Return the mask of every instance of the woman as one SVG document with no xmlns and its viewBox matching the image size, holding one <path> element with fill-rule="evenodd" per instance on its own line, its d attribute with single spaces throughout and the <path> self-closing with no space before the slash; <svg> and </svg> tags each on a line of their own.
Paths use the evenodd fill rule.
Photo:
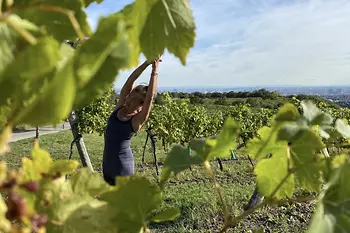
<svg viewBox="0 0 350 233">
<path fill-rule="evenodd" d="M 102 165 L 103 169 L 104 180 L 111 185 L 115 185 L 116 176 L 132 176 L 134 173 L 134 159 L 130 144 L 131 139 L 141 128 L 144 122 L 148 119 L 151 109 L 153 99 L 156 93 L 156 89 L 158 76 L 158 65 L 161 59 L 157 58 L 154 62 L 150 63 L 147 61 L 141 65 L 131 74 L 121 90 L 120 97 L 117 103 L 116 108 L 112 113 L 108 119 L 104 137 L 105 137 L 105 142 Z M 139 85 L 132 89 L 134 83 L 141 74 L 151 63 L 152 65 L 152 71 L 148 87 L 144 85 Z"/>
</svg>

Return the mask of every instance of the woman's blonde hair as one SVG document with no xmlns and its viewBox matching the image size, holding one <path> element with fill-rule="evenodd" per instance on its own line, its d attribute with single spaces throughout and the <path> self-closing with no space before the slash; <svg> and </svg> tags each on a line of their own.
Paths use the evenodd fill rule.
<svg viewBox="0 0 350 233">
<path fill-rule="evenodd" d="M 145 85 L 141 84 L 133 88 L 133 92 L 134 91 L 144 96 L 145 98 L 148 89 L 148 85 Z"/>
</svg>

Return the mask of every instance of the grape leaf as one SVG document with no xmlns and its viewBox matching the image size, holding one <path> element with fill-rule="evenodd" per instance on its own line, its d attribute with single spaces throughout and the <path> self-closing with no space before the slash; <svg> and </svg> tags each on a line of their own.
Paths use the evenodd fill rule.
<svg viewBox="0 0 350 233">
<path fill-rule="evenodd" d="M 74 62 L 74 67 L 78 90 L 73 108 L 75 110 L 83 107 L 102 95 L 109 87 L 112 84 L 121 68 L 127 67 L 129 60 L 129 56 L 130 52 L 129 43 L 126 39 L 125 28 L 125 23 L 121 14 L 114 14 L 100 20 L 96 33 L 87 41 L 77 49 Z"/>
<path fill-rule="evenodd" d="M 61 225 L 65 222 L 72 212 L 85 205 L 85 204 L 93 202 L 95 199 L 87 194 L 85 195 L 74 195 L 71 187 L 68 182 L 63 181 L 59 180 L 54 180 L 42 179 L 40 185 L 40 189 L 37 194 L 37 201 L 36 208 L 40 213 L 48 215 L 51 224 L 48 227 L 48 232 L 51 232 L 49 227 L 55 227 L 55 225 Z"/>
<path fill-rule="evenodd" d="M 6 217 L 7 207 L 2 196 L 0 194 L 0 232 L 10 232 L 12 227 L 11 228 L 11 223 Z"/>
<path fill-rule="evenodd" d="M 275 117 L 275 121 L 282 122 L 291 121 L 295 121 L 299 118 L 300 114 L 299 114 L 298 110 L 293 104 L 287 103 L 280 108 Z"/>
<path fill-rule="evenodd" d="M 118 232 L 123 232 L 138 233 L 142 227 L 146 225 L 146 219 L 148 215 L 162 204 L 162 197 L 161 192 L 158 186 L 152 183 L 143 177 L 117 177 L 117 183 L 118 185 L 116 190 L 105 193 L 101 195 L 100 200 L 106 201 L 110 205 L 114 207 L 116 215 L 114 221 L 118 229 Z"/>
<path fill-rule="evenodd" d="M 308 190 L 319 191 L 322 181 L 322 171 L 324 167 L 322 160 L 317 159 L 315 153 L 325 147 L 321 139 L 315 132 L 310 129 L 302 132 L 295 140 L 289 141 L 278 140 L 278 127 L 274 126 L 273 128 L 265 127 L 258 131 L 260 138 L 257 137 L 249 141 L 247 150 L 252 157 L 255 158 L 260 159 L 254 171 L 257 176 L 258 187 L 261 193 L 267 196 L 271 194 L 277 187 L 282 180 L 286 176 L 290 169 L 295 168 L 295 175 L 291 175 L 287 180 L 287 184 L 281 187 L 279 191 L 275 194 L 277 198 L 281 198 L 286 195 L 290 197 L 293 193 L 294 187 L 294 177 L 298 180 L 302 187 Z M 265 159 L 268 155 L 272 155 L 273 158 Z"/>
<path fill-rule="evenodd" d="M 350 227 L 350 215 L 349 211 L 350 207 L 349 198 L 350 200 L 350 189 L 348 184 L 348 180 L 350 175 L 350 161 L 348 157 L 343 155 L 342 164 L 338 164 L 338 167 L 335 167 L 333 171 L 330 179 L 326 185 L 320 196 L 321 199 L 313 216 L 309 227 L 307 233 L 343 233 L 347 232 Z"/>
<path fill-rule="evenodd" d="M 37 181 L 41 179 L 43 174 L 48 174 L 53 161 L 52 160 L 48 152 L 40 148 L 38 144 L 36 142 L 32 150 L 32 159 L 26 157 L 22 158 L 22 169 L 24 174 L 23 178 L 23 182 L 33 181 Z"/>
<path fill-rule="evenodd" d="M 306 122 L 305 118 L 301 118 L 297 120 L 298 121 L 287 123 L 288 124 L 283 124 L 278 131 L 277 137 L 279 140 L 283 140 L 290 141 L 294 140 L 300 136 L 303 132 L 309 130 L 310 128 L 307 121 Z"/>
<path fill-rule="evenodd" d="M 0 155 L 2 155 L 10 150 L 9 145 L 9 143 L 8 143 L 12 135 L 12 125 L 7 125 L 7 126 L 3 128 L 2 132 L 0 134 Z M 3 120 L 6 121 L 6 120 L 7 119 Z M 6 122 L 5 123 L 6 125 Z"/>
<path fill-rule="evenodd" d="M 175 175 L 186 169 L 187 169 L 192 165 L 197 165 L 202 163 L 203 162 L 202 157 L 198 156 L 191 156 L 189 153 L 188 149 L 184 147 L 179 145 L 176 145 L 172 147 L 172 148 L 165 159 L 164 163 L 164 167 L 166 167 L 172 171 Z"/>
<path fill-rule="evenodd" d="M 0 105 L 4 105 L 9 98 L 18 98 L 22 101 L 31 96 L 33 91 L 37 91 L 40 86 L 43 85 L 43 78 L 51 72 L 60 58 L 59 45 L 56 41 L 48 37 L 38 40 L 37 44 L 28 47 L 14 59 L 14 61 L 9 65 L 6 68 L 2 73 L 0 79 L 0 86 L 4 87 L 0 93 Z M 28 57 L 34 57 L 37 59 L 28 59 Z"/>
<path fill-rule="evenodd" d="M 19 39 L 20 35 L 11 28 L 8 24 L 4 23 L 0 23 L 0 33 L 1 37 L 0 44 L 0 75 L 4 69 L 7 65 L 11 63 L 14 58 L 14 53 L 16 52 L 20 52 L 21 50 L 20 41 L 23 41 L 23 39 Z M 22 19 L 18 16 L 14 14 L 12 14 L 7 17 L 7 21 L 10 21 L 11 23 L 24 30 L 30 31 L 31 32 L 36 31 L 39 29 L 35 25 L 26 20 Z M 1 81 L 1 74 L 0 76 L 0 83 Z"/>
<path fill-rule="evenodd" d="M 259 160 L 264 158 L 270 154 L 273 154 L 286 146 L 286 142 L 280 141 L 277 140 L 277 135 L 278 129 L 276 129 L 269 127 L 265 126 L 260 129 L 257 132 L 259 136 L 249 140 L 247 144 L 246 153 L 250 155 L 251 157 L 256 159 Z"/>
<path fill-rule="evenodd" d="M 79 170 L 79 173 L 77 173 L 70 177 L 69 181 L 73 190 L 74 193 L 78 194 L 82 191 L 81 195 L 82 194 L 90 193 L 88 194 L 92 196 L 97 196 L 105 192 L 110 190 L 110 186 L 102 179 L 100 175 L 94 172 L 92 172 L 87 168 L 83 168 Z"/>
<path fill-rule="evenodd" d="M 86 8 L 87 7 L 92 3 L 94 2 L 99 4 L 100 3 L 104 1 L 102 0 L 84 0 L 84 4 Z"/>
<path fill-rule="evenodd" d="M 325 146 L 321 138 L 313 131 L 309 130 L 300 135 L 296 140 L 291 143 L 290 152 L 293 165 L 296 169 L 296 177 L 302 187 L 307 190 L 314 191 L 320 191 L 322 183 L 322 171 L 325 167 L 324 159 L 322 161 L 323 156 L 318 156 L 314 153 L 325 147 Z"/>
<path fill-rule="evenodd" d="M 7 174 L 7 165 L 4 161 L 0 161 L 0 185 L 6 180 Z"/>
<path fill-rule="evenodd" d="M 57 64 L 57 68 L 60 69 L 70 61 L 74 55 L 74 49 L 72 47 L 65 43 L 62 43 L 60 49 L 60 50 L 62 57 Z"/>
<path fill-rule="evenodd" d="M 331 116 L 329 114 L 321 112 L 317 107 L 317 106 L 310 101 L 308 100 L 304 100 L 300 102 L 303 109 L 303 116 L 308 120 L 311 125 L 327 125 L 331 124 L 333 120 Z"/>
<path fill-rule="evenodd" d="M 24 174 L 23 178 L 23 182 L 32 181 L 37 181 L 41 179 L 45 175 L 50 175 L 54 176 L 59 175 L 63 176 L 72 173 L 78 166 L 78 162 L 73 160 L 61 160 L 53 161 L 49 153 L 45 150 L 39 147 L 38 143 L 35 143 L 32 152 L 32 157 L 31 159 L 24 157 L 22 160 L 22 169 Z"/>
<path fill-rule="evenodd" d="M 95 195 L 107 190 L 110 188 L 97 174 L 87 171 L 87 169 L 81 169 L 80 171 L 73 175 L 69 181 L 51 180 L 42 180 L 41 184 L 41 188 L 37 198 L 37 208 L 40 212 L 48 215 L 50 220 L 46 230 L 49 232 L 116 232 L 116 228 L 114 219 L 116 215 L 116 206 L 108 206 L 106 202 L 96 199 Z"/>
<path fill-rule="evenodd" d="M 218 134 L 217 138 L 211 142 L 213 146 L 210 152 L 209 158 L 226 158 L 231 157 L 231 149 L 235 148 L 236 146 L 236 137 L 238 133 L 239 129 L 239 126 L 232 117 L 228 117 L 225 121 L 225 122 L 221 130 Z"/>
<path fill-rule="evenodd" d="M 50 168 L 49 174 L 52 175 L 61 175 L 70 174 L 74 172 L 77 168 L 79 164 L 78 161 L 74 160 L 58 160 L 53 162 Z"/>
<path fill-rule="evenodd" d="M 206 139 L 199 139 L 195 138 L 191 140 L 189 144 L 190 149 L 191 149 L 196 152 L 199 156 L 204 156 L 206 150 L 205 149 L 206 143 Z"/>
<path fill-rule="evenodd" d="M 288 160 L 285 154 L 286 149 L 288 145 L 285 145 L 284 150 L 280 150 L 276 153 L 273 154 L 271 158 L 263 159 L 259 161 L 254 170 L 254 172 L 257 176 L 257 185 L 259 192 L 265 196 L 271 196 L 278 186 L 278 190 L 272 197 L 279 199 L 286 197 L 291 197 L 293 194 L 295 185 L 294 176 L 293 174 L 289 175 L 287 179 L 284 181 L 283 185 L 279 187 L 280 184 L 288 174 Z"/>
<path fill-rule="evenodd" d="M 176 219 L 179 215 L 180 217 L 180 213 L 178 209 L 174 207 L 170 208 L 165 209 L 167 210 L 161 211 L 162 212 L 156 214 L 152 219 L 153 222 L 157 222 L 157 223 Z"/>
<path fill-rule="evenodd" d="M 87 21 L 87 15 L 83 9 L 84 5 L 83 0 L 48 0 L 44 1 L 27 2 L 28 5 L 25 10 L 13 8 L 13 11 L 19 15 L 23 18 L 28 20 L 38 26 L 43 28 L 58 41 L 63 41 L 69 39 L 74 39 L 78 37 L 77 33 L 74 28 L 68 16 L 68 14 L 72 12 L 77 21 L 78 25 L 74 25 L 80 28 L 81 32 L 85 35 L 89 35 L 92 33 L 89 25 Z"/>
<path fill-rule="evenodd" d="M 67 63 L 62 69 L 53 74 L 52 80 L 43 90 L 41 95 L 37 95 L 28 106 L 19 113 L 14 119 L 15 124 L 23 124 L 36 125 L 40 126 L 50 124 L 54 124 L 58 123 L 67 117 L 70 112 L 71 111 L 75 95 L 75 85 L 73 73 L 73 69 L 71 63 Z"/>
<path fill-rule="evenodd" d="M 117 228 L 115 220 L 115 209 L 104 202 L 98 201 L 96 199 L 81 206 L 77 209 L 73 211 L 69 217 L 61 227 L 55 226 L 58 230 L 54 232 L 67 233 L 82 233 L 80 232 L 89 233 L 93 233 L 97 232 L 102 233 L 115 233 Z M 134 226 L 130 226 L 130 228 L 134 228 Z M 53 229 L 53 227 L 50 228 Z"/>
<path fill-rule="evenodd" d="M 350 125 L 346 124 L 343 119 L 337 119 L 335 123 L 335 127 L 339 133 L 343 135 L 346 138 L 350 139 Z"/>
<path fill-rule="evenodd" d="M 137 58 L 142 50 L 148 60 L 153 60 L 159 55 L 164 53 L 165 47 L 171 53 L 178 57 L 183 64 L 186 64 L 186 57 L 190 49 L 194 46 L 195 34 L 195 26 L 191 8 L 190 7 L 187 0 L 169 0 L 165 1 L 161 0 L 136 0 L 134 3 L 127 6 L 122 11 L 130 21 L 132 28 L 129 32 L 130 38 L 133 42 L 133 52 L 132 61 L 135 66 L 138 62 Z"/>
</svg>

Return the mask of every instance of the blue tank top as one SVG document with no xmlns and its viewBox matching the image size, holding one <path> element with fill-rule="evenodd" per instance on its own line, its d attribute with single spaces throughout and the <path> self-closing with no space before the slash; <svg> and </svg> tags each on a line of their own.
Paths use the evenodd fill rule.
<svg viewBox="0 0 350 233">
<path fill-rule="evenodd" d="M 131 139 L 135 134 L 134 130 L 132 126 L 132 116 L 129 120 L 123 121 L 118 119 L 117 114 L 122 107 L 118 108 L 119 109 L 114 110 L 108 119 L 107 124 L 104 135 L 104 147 L 102 167 L 103 169 L 103 174 L 110 177 L 121 176 L 130 176 L 134 174 L 134 157 L 132 151 L 130 147 Z"/>
</svg>

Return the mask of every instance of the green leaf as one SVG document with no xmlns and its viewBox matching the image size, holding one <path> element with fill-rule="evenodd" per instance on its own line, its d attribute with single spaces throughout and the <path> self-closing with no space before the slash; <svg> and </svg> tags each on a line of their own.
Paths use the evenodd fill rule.
<svg viewBox="0 0 350 233">
<path fill-rule="evenodd" d="M 99 4 L 100 3 L 104 1 L 102 0 L 84 0 L 84 6 L 87 7 L 92 3 L 95 2 Z"/>
<path fill-rule="evenodd" d="M 77 22 L 75 27 L 79 27 L 84 36 L 92 34 L 91 29 L 87 21 L 87 16 L 84 10 L 83 11 L 84 4 L 83 0 L 46 0 L 43 2 L 31 2 L 33 3 L 26 2 L 26 5 L 29 4 L 32 6 L 25 9 L 18 9 L 14 8 L 14 12 L 38 26 L 43 28 L 58 41 L 63 41 L 69 39 L 74 39 L 79 36 L 68 16 L 72 11 Z"/>
<path fill-rule="evenodd" d="M 236 137 L 238 133 L 239 129 L 239 126 L 232 117 L 230 117 L 226 119 L 224 124 L 215 141 L 213 148 L 211 149 L 209 157 L 212 158 L 226 158 L 231 157 L 231 149 L 235 148 L 236 146 Z"/>
<path fill-rule="evenodd" d="M 93 202 L 94 198 L 88 195 L 81 195 L 79 192 L 79 195 L 74 195 L 71 187 L 68 182 L 65 181 L 63 176 L 61 179 L 57 179 L 53 180 L 45 179 L 41 180 L 39 192 L 37 194 L 37 203 L 36 208 L 40 213 L 48 215 L 51 224 L 48 227 L 47 231 L 51 233 L 50 228 L 56 225 L 63 225 L 72 213 L 89 202 Z"/>
<path fill-rule="evenodd" d="M 1 37 L 0 44 L 0 75 L 5 67 L 12 62 L 14 58 L 16 53 L 20 52 L 23 47 L 23 38 L 20 39 L 20 35 L 9 26 L 5 23 L 0 23 L 0 33 Z M 39 30 L 35 25 L 26 20 L 22 19 L 16 15 L 12 14 L 7 17 L 7 21 L 9 21 L 13 24 L 20 28 L 31 32 Z M 1 74 L 0 76 L 0 83 L 1 81 Z"/>
<path fill-rule="evenodd" d="M 80 232 L 91 233 L 97 232 L 102 233 L 115 233 L 117 228 L 115 218 L 115 209 L 104 202 L 98 201 L 94 199 L 90 202 L 88 202 L 81 206 L 71 213 L 69 217 L 62 226 L 53 226 L 59 230 L 53 231 L 59 233 L 82 233 Z M 53 227 L 49 229 L 54 229 Z M 134 226 L 129 227 L 133 228 Z"/>
<path fill-rule="evenodd" d="M 137 65 L 137 59 L 141 50 L 144 53 L 147 59 L 151 60 L 155 59 L 158 55 L 163 54 L 165 49 L 179 58 L 182 64 L 186 64 L 186 57 L 190 49 L 194 46 L 195 34 L 195 26 L 192 11 L 187 0 L 150 0 L 137 0 L 132 4 L 127 6 L 122 10 L 130 20 L 132 28 L 129 33 L 131 41 L 133 39 L 133 56 L 132 63 Z"/>
<path fill-rule="evenodd" d="M 343 156 L 342 163 L 338 163 L 336 167 L 333 169 L 331 178 L 325 186 L 323 191 L 320 196 L 321 198 L 310 224 L 307 233 L 330 233 L 343 233 L 347 232 L 350 227 L 350 212 L 349 214 L 350 205 L 349 201 L 350 197 L 350 188 L 348 184 L 348 180 L 350 175 L 350 161 L 348 156 Z"/>
<path fill-rule="evenodd" d="M 57 68 L 60 69 L 65 65 L 67 65 L 65 64 L 71 60 L 74 55 L 75 50 L 69 45 L 65 43 L 61 43 L 60 51 L 61 53 L 62 58 L 60 60 L 57 65 Z"/>
<path fill-rule="evenodd" d="M 33 95 L 33 92 L 38 90 L 45 83 L 44 80 L 47 75 L 52 72 L 61 56 L 60 55 L 59 46 L 58 42 L 48 37 L 38 40 L 37 44 L 28 47 L 16 57 L 12 63 L 6 67 L 6 68 L 2 73 L 0 79 L 0 86 L 6 87 L 0 93 L 0 105 L 5 104 L 10 99 L 14 99 L 22 101 L 26 100 Z M 29 58 L 36 58 L 34 59 L 27 59 Z"/>
<path fill-rule="evenodd" d="M 319 191 L 322 181 L 322 172 L 324 168 L 324 163 L 317 157 L 316 152 L 325 147 L 320 136 L 310 129 L 302 132 L 294 140 L 288 141 L 278 140 L 278 126 L 272 128 L 265 127 L 258 131 L 260 138 L 255 138 L 249 141 L 247 150 L 252 157 L 260 160 L 257 165 L 254 171 L 257 176 L 258 187 L 261 193 L 267 196 L 273 192 L 288 173 L 290 171 L 295 170 L 295 175 L 290 175 L 285 185 L 282 186 L 276 194 L 277 199 L 285 196 L 289 196 L 293 194 L 294 186 L 294 177 L 298 180 L 302 187 L 308 190 Z M 268 155 L 272 155 L 272 158 L 265 159 Z"/>
<path fill-rule="evenodd" d="M 79 166 L 79 162 L 75 160 L 57 160 L 56 162 L 55 160 L 50 168 L 50 169 L 49 173 L 52 175 L 56 175 L 58 174 L 62 176 L 62 175 L 69 174 L 73 173 L 77 168 Z"/>
<path fill-rule="evenodd" d="M 144 177 L 117 177 L 117 189 L 113 191 L 108 192 L 101 195 L 100 200 L 106 201 L 110 205 L 115 207 L 115 217 L 114 222 L 118 230 L 117 232 L 123 232 L 138 233 L 142 227 L 146 225 L 147 216 L 149 216 L 151 212 L 158 208 L 162 203 L 162 197 L 161 192 L 157 185 L 152 183 Z"/>
<path fill-rule="evenodd" d="M 307 190 L 312 191 L 320 191 L 321 186 L 323 182 L 322 177 L 322 172 L 325 168 L 324 157 L 314 154 L 324 148 L 325 146 L 321 139 L 314 131 L 308 130 L 303 133 L 299 138 L 291 143 L 291 157 L 293 165 L 296 169 L 296 177 L 302 187 Z"/>
<path fill-rule="evenodd" d="M 22 167 L 24 175 L 23 178 L 23 182 L 32 181 L 37 181 L 41 179 L 43 174 L 48 174 L 50 170 L 50 168 L 53 162 L 48 152 L 40 148 L 39 149 L 39 144 L 35 143 L 31 153 L 32 155 L 32 159 L 25 157 L 22 160 Z"/>
<path fill-rule="evenodd" d="M 269 155 L 270 153 L 274 154 L 275 152 L 279 152 L 280 148 L 285 148 L 286 144 L 286 142 L 277 140 L 277 134 L 278 128 L 272 128 L 265 126 L 258 130 L 258 133 L 259 137 L 254 137 L 253 139 L 249 140 L 247 144 L 246 153 L 253 158 L 257 159 L 258 160 L 262 159 Z"/>
<path fill-rule="evenodd" d="M 23 180 L 24 182 L 29 181 L 37 181 L 41 179 L 43 175 L 62 176 L 69 174 L 76 170 L 79 164 L 76 160 L 61 160 L 53 161 L 49 153 L 45 150 L 39 147 L 38 143 L 35 143 L 32 152 L 32 158 L 30 159 L 25 157 L 22 159 L 23 167 L 22 165 L 24 175 Z"/>
<path fill-rule="evenodd" d="M 300 167 L 296 170 L 296 177 L 301 187 L 302 187 L 306 190 L 314 191 L 319 192 L 321 189 L 323 182 L 322 175 L 325 168 L 325 160 L 321 159 L 325 157 L 322 155 L 318 155 L 319 159 L 313 159 L 316 160 L 306 166 L 302 166 L 305 164 L 299 164 L 295 165 Z"/>
<path fill-rule="evenodd" d="M 191 156 L 189 153 L 188 149 L 184 147 L 179 145 L 176 145 L 172 147 L 172 148 L 165 159 L 164 163 L 164 167 L 166 167 L 170 169 L 175 175 L 186 169 L 187 169 L 192 165 L 197 165 L 202 163 L 203 161 L 201 157 L 199 156 Z"/>
<path fill-rule="evenodd" d="M 74 68 L 78 90 L 73 109 L 79 109 L 101 96 L 108 89 L 115 79 L 121 69 L 127 67 L 129 62 L 130 46 L 126 34 L 126 25 L 121 14 L 115 14 L 108 17 L 102 18 L 99 23 L 96 33 L 87 41 L 77 49 L 74 61 Z"/>
<path fill-rule="evenodd" d="M 174 207 L 170 207 L 172 208 L 167 208 L 166 210 L 162 211 L 154 216 L 152 219 L 153 222 L 157 222 L 157 223 L 171 220 L 175 220 L 179 215 L 180 217 L 180 213 L 178 209 Z"/>
<path fill-rule="evenodd" d="M 110 190 L 110 186 L 104 181 L 98 173 L 92 172 L 87 168 L 81 168 L 79 172 L 70 177 L 69 181 L 73 190 L 74 193 L 78 194 L 81 192 L 82 195 L 88 193 L 92 196 L 97 196 L 105 192 Z"/>
<path fill-rule="evenodd" d="M 41 214 L 46 214 L 50 220 L 47 225 L 47 232 L 81 232 L 85 230 L 84 232 L 116 232 L 115 219 L 118 207 L 109 205 L 105 202 L 100 200 L 95 197 L 96 192 L 101 192 L 103 188 L 103 180 L 101 184 L 101 179 L 96 179 L 95 175 L 88 175 L 85 169 L 82 169 L 72 177 L 72 180 L 66 181 L 64 177 L 52 180 L 48 179 L 42 179 L 40 183 L 40 189 L 37 195 L 36 208 Z"/>
<path fill-rule="evenodd" d="M 301 103 L 301 105 L 303 109 L 303 116 L 309 121 L 311 125 L 327 125 L 331 124 L 333 120 L 331 116 L 328 114 L 321 112 L 317 107 L 317 106 L 310 101 L 306 101 L 304 99 Z"/>
<path fill-rule="evenodd" d="M 4 161 L 0 161 L 0 185 L 6 180 L 7 174 L 7 165 Z"/>
<path fill-rule="evenodd" d="M 302 118 L 298 120 L 298 121 L 282 125 L 278 132 L 277 136 L 278 140 L 292 141 L 299 137 L 303 132 L 308 130 L 311 128 L 310 127 L 305 119 Z"/>
<path fill-rule="evenodd" d="M 205 153 L 206 139 L 197 139 L 195 138 L 191 140 L 189 144 L 189 147 L 194 151 L 200 156 L 204 156 Z"/>
<path fill-rule="evenodd" d="M 325 207 L 321 204 L 320 203 L 317 207 L 315 212 L 312 218 L 312 222 L 309 226 L 307 233 L 335 233 L 337 232 L 342 233 L 347 231 L 336 231 L 335 232 L 334 227 L 336 224 L 336 219 L 335 221 L 336 215 L 335 217 L 332 213 L 328 213 L 325 211 Z"/>
<path fill-rule="evenodd" d="M 335 123 L 335 127 L 339 133 L 343 135 L 344 137 L 349 139 L 350 137 L 350 127 L 349 125 L 345 123 L 345 121 L 341 119 L 337 119 Z"/>
<path fill-rule="evenodd" d="M 11 223 L 6 217 L 7 207 L 4 201 L 2 196 L 0 194 L 0 232 L 10 232 L 12 227 L 11 228 Z"/>
<path fill-rule="evenodd" d="M 286 144 L 285 150 L 281 150 L 273 154 L 271 158 L 265 159 L 260 160 L 256 166 L 254 172 L 257 176 L 257 185 L 259 192 L 265 196 L 269 196 L 273 194 L 273 193 L 277 188 L 277 191 L 272 197 L 279 199 L 286 197 L 291 197 L 293 194 L 295 185 L 294 176 L 293 174 L 290 174 L 286 180 L 284 180 L 288 173 L 288 161 L 287 157 L 284 152 L 288 146 Z M 281 187 L 280 185 L 283 180 L 283 184 Z"/>
<path fill-rule="evenodd" d="M 294 121 L 296 121 L 299 117 L 300 115 L 297 108 L 292 104 L 291 103 L 287 103 L 280 108 L 275 117 L 275 120 L 279 122 Z"/>
<path fill-rule="evenodd" d="M 14 120 L 15 124 L 23 124 L 36 125 L 40 126 L 50 124 L 55 124 L 60 122 L 67 117 L 70 112 L 72 108 L 73 102 L 75 95 L 75 85 L 72 67 L 71 63 L 67 63 L 62 69 L 53 74 L 52 80 L 43 90 L 41 95 L 37 95 L 27 107 L 18 114 Z"/>
</svg>

